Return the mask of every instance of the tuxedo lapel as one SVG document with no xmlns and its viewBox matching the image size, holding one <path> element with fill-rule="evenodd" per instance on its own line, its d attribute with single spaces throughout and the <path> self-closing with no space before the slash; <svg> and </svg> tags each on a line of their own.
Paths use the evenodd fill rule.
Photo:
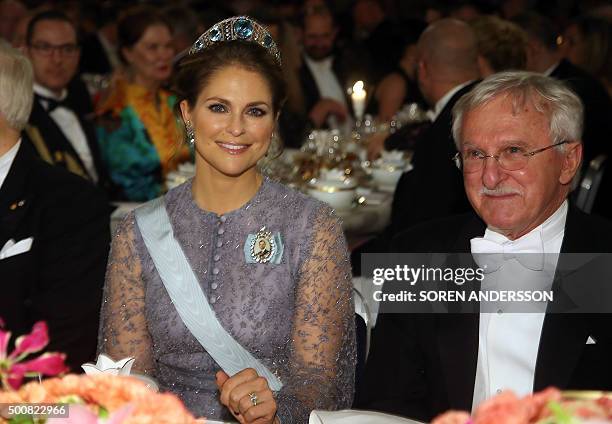
<svg viewBox="0 0 612 424">
<path fill-rule="evenodd" d="M 30 123 L 37 128 L 42 136 L 47 147 L 52 156 L 54 162 L 64 162 L 63 154 L 68 153 L 74 159 L 85 174 L 89 175 L 84 164 L 71 143 L 57 124 L 42 106 L 39 101 L 34 100 Z M 82 124 L 79 114 L 75 112 L 81 124 Z"/>
<path fill-rule="evenodd" d="M 449 399 L 449 404 L 452 409 L 470 410 L 472 403 L 478 353 L 479 314 L 443 314 L 436 317 L 436 334 L 442 369 L 441 374 L 444 376 Z"/>
<path fill-rule="evenodd" d="M 440 358 L 446 380 L 446 385 L 449 395 L 450 407 L 454 409 L 470 410 L 472 405 L 474 387 L 477 365 L 479 341 L 479 306 L 475 303 L 475 313 L 445 314 L 437 317 L 437 333 Z M 470 239 L 483 234 L 485 226 L 476 215 L 471 215 L 459 232 L 457 238 L 451 242 L 447 252 L 464 254 L 470 251 Z M 476 267 L 476 264 L 472 262 L 472 266 Z"/>
<path fill-rule="evenodd" d="M 581 314 L 563 313 L 547 313 L 544 320 L 536 364 L 534 380 L 534 390 L 540 390 L 551 385 L 562 387 L 567 387 L 575 370 L 589 334 L 588 323 Z M 563 243 L 561 249 L 561 254 L 574 253 L 587 253 L 598 249 L 593 247 L 593 242 L 585 230 L 587 226 L 583 218 L 583 214 L 570 204 L 566 221 Z M 570 301 L 560 289 L 563 274 L 558 270 L 566 268 L 563 264 L 564 258 L 560 256 L 553 287 L 553 291 L 555 298 L 555 306 L 562 308 L 566 307 L 571 308 Z M 556 298 L 561 295 L 561 299 Z"/>
<path fill-rule="evenodd" d="M 15 237 L 15 233 L 19 225 L 31 203 L 31 198 L 25 194 L 26 190 L 27 176 L 27 163 L 26 150 L 22 143 L 17 153 L 6 178 L 0 189 L 0 248 L 10 239 Z"/>
</svg>

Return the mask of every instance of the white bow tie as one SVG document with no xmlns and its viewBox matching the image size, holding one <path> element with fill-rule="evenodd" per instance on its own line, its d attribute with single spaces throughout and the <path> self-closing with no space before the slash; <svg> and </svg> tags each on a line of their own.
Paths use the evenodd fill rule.
<svg viewBox="0 0 612 424">
<path fill-rule="evenodd" d="M 541 271 L 544 267 L 544 252 L 543 241 L 539 231 L 535 231 L 524 236 L 517 240 L 505 242 L 502 244 L 494 241 L 479 237 L 471 239 L 471 250 L 473 258 L 477 265 L 486 273 L 490 273 L 499 269 L 508 260 L 515 259 L 525 267 L 535 271 Z"/>
</svg>

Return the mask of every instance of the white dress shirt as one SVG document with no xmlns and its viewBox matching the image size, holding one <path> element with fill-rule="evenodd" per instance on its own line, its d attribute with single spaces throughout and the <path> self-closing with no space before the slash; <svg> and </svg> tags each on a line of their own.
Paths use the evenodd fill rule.
<svg viewBox="0 0 612 424">
<path fill-rule="evenodd" d="M 333 57 L 331 56 L 322 60 L 316 61 L 312 59 L 307 55 L 304 55 L 304 59 L 315 81 L 321 98 L 329 98 L 337 101 L 347 107 L 345 92 L 333 70 Z M 335 116 L 328 116 L 328 125 L 332 128 L 338 128 Z"/>
<path fill-rule="evenodd" d="M 505 313 L 502 307 L 496 313 L 480 313 L 478 358 L 472 406 L 473 411 L 483 401 L 507 389 L 514 391 L 519 397 L 532 393 L 536 362 L 543 322 L 545 315 L 544 309 L 541 305 L 537 312 L 527 313 Z M 485 275 L 481 285 L 483 290 L 504 288 L 521 290 L 527 289 L 550 290 L 563 240 L 568 207 L 566 200 L 545 222 L 514 242 L 519 244 L 522 239 L 534 233 L 540 233 L 542 250 L 545 255 L 543 270 L 535 271 L 524 266 L 515 259 L 506 259 L 500 268 Z M 483 238 L 503 245 L 513 242 L 501 234 L 487 228 Z"/>
<path fill-rule="evenodd" d="M 555 63 L 543 72 L 544 75 L 546 76 L 550 76 L 555 69 L 560 65 L 560 61 L 559 61 Z"/>
<path fill-rule="evenodd" d="M 98 176 L 94 164 L 92 153 L 89 147 L 86 136 L 76 114 L 71 110 L 60 105 L 49 113 L 50 116 L 58 126 L 62 132 L 69 141 L 86 168 L 86 170 L 94 182 L 98 182 Z M 65 88 L 59 97 L 51 91 L 40 85 L 35 83 L 34 86 L 34 92 L 41 96 L 54 99 L 61 101 L 65 99 L 67 95 Z M 40 102 L 44 109 L 48 110 L 48 102 L 41 100 Z"/>
<path fill-rule="evenodd" d="M 16 156 L 19 149 L 21 142 L 20 138 L 17 143 L 10 149 L 1 156 L 0 157 L 0 188 L 1 188 L 10 170 L 12 164 Z"/>
<path fill-rule="evenodd" d="M 427 112 L 427 115 L 433 123 L 437 118 L 441 112 L 453 96 L 460 90 L 474 81 L 470 80 L 456 86 L 447 92 L 443 97 L 438 100 L 434 106 L 434 109 Z"/>
</svg>

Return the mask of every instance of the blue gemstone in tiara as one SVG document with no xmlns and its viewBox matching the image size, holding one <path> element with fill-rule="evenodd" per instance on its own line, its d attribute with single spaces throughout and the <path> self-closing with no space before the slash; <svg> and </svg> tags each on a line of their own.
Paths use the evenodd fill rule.
<svg viewBox="0 0 612 424">
<path fill-rule="evenodd" d="M 214 27 L 210 30 L 209 37 L 209 39 L 214 42 L 216 42 L 221 41 L 222 37 L 222 33 L 218 28 Z"/>
<path fill-rule="evenodd" d="M 234 31 L 239 38 L 244 39 L 249 39 L 253 34 L 253 26 L 251 22 L 244 18 L 240 18 L 235 21 L 233 27 Z"/>
<path fill-rule="evenodd" d="M 280 51 L 267 29 L 254 20 L 247 16 L 239 16 L 226 19 L 217 23 L 199 37 L 189 50 L 189 54 L 193 54 L 208 48 L 217 43 L 227 41 L 239 40 L 256 43 L 262 46 L 272 55 L 280 67 L 281 63 Z"/>
<path fill-rule="evenodd" d="M 263 43 L 264 47 L 269 48 L 271 47 L 274 42 L 270 34 L 266 34 L 264 38 Z"/>
</svg>

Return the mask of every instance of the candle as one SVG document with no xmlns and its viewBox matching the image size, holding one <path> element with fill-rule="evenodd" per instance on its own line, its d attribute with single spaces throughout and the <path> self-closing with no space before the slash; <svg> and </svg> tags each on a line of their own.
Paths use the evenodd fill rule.
<svg viewBox="0 0 612 424">
<path fill-rule="evenodd" d="M 364 81 L 357 81 L 353 86 L 351 97 L 354 113 L 357 120 L 361 120 L 364 114 L 366 102 L 366 91 L 364 88 Z"/>
</svg>

